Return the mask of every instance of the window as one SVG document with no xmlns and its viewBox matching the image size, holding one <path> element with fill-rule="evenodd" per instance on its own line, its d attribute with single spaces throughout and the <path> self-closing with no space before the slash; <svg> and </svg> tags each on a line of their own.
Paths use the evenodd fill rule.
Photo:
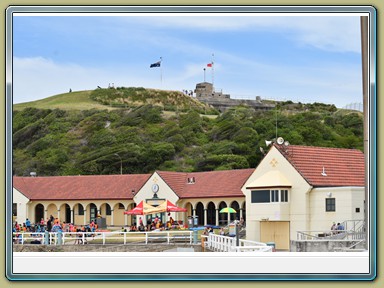
<svg viewBox="0 0 384 288">
<path fill-rule="evenodd" d="M 12 212 L 13 216 L 17 216 L 17 203 L 13 203 L 12 208 Z"/>
<path fill-rule="evenodd" d="M 271 203 L 284 202 L 288 202 L 288 190 L 257 190 L 251 192 L 251 203 Z"/>
<path fill-rule="evenodd" d="M 355 212 L 358 213 L 360 213 L 360 208 L 355 208 Z"/>
<path fill-rule="evenodd" d="M 78 215 L 84 215 L 84 209 L 82 205 L 80 204 L 78 204 Z"/>
<path fill-rule="evenodd" d="M 280 202 L 288 202 L 288 190 L 280 190 L 280 193 L 281 197 L 280 195 L 281 199 Z"/>
<path fill-rule="evenodd" d="M 124 205 L 121 203 L 118 204 L 118 209 L 125 209 Z"/>
<path fill-rule="evenodd" d="M 111 215 L 111 208 L 109 204 L 106 204 L 106 215 Z"/>
<path fill-rule="evenodd" d="M 271 202 L 279 202 L 279 190 L 271 190 Z"/>
<path fill-rule="evenodd" d="M 257 191 L 252 191 L 251 196 L 251 203 L 269 203 L 270 201 L 270 190 L 259 190 Z"/>
<path fill-rule="evenodd" d="M 335 206 L 335 198 L 329 198 L 325 199 L 326 201 L 325 206 L 326 204 L 326 212 L 334 212 L 336 211 Z"/>
</svg>

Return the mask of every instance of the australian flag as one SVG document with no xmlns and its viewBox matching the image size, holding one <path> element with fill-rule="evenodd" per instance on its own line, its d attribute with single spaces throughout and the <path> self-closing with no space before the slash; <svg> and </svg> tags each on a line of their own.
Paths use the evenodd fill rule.
<svg viewBox="0 0 384 288">
<path fill-rule="evenodd" d="M 160 67 L 161 63 L 161 61 L 159 61 L 150 65 L 150 68 L 159 67 Z"/>
</svg>

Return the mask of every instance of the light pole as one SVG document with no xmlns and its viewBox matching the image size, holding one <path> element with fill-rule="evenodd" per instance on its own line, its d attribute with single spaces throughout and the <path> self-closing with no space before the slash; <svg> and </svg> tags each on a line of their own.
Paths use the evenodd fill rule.
<svg viewBox="0 0 384 288">
<path fill-rule="evenodd" d="M 118 156 L 120 159 L 120 173 L 122 176 L 122 159 L 119 154 L 115 153 L 114 155 Z"/>
</svg>

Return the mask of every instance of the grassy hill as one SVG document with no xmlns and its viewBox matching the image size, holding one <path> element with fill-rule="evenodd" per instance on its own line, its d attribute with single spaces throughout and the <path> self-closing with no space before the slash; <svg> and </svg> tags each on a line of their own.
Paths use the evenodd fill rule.
<svg viewBox="0 0 384 288">
<path fill-rule="evenodd" d="M 136 108 L 143 105 L 152 105 L 161 107 L 163 111 L 186 112 L 192 109 L 197 111 L 202 114 L 218 115 L 216 110 L 197 100 L 178 91 L 171 91 L 130 87 L 120 87 L 116 88 L 101 89 L 65 93 L 57 95 L 40 100 L 12 105 L 14 110 L 22 110 L 26 108 L 49 109 L 74 110 L 87 110 L 94 109 L 105 110 L 103 109 L 111 110 L 121 108 Z"/>
<path fill-rule="evenodd" d="M 26 108 L 49 109 L 74 110 L 104 109 L 114 109 L 104 105 L 90 98 L 92 91 L 78 91 L 76 92 L 66 93 L 53 96 L 43 99 L 35 101 L 16 104 L 12 106 L 14 110 L 22 110 Z"/>
<path fill-rule="evenodd" d="M 278 135 L 295 145 L 352 148 L 363 149 L 363 120 L 362 113 L 352 111 L 338 110 L 334 106 L 319 103 L 305 104 L 286 102 L 279 103 L 276 110 L 258 111 L 246 106 L 237 106 L 219 115 L 217 111 L 178 91 L 165 91 L 140 88 L 117 88 L 74 92 L 57 95 L 42 100 L 14 105 L 12 132 L 13 150 L 13 175 L 28 175 L 32 170 L 41 176 L 56 175 L 79 175 L 118 174 L 122 163 L 123 173 L 150 173 L 156 170 L 179 171 L 205 171 L 235 169 L 256 167 L 263 157 L 259 147 L 265 147 L 265 140 L 273 140 L 276 136 L 276 124 L 278 129 Z"/>
</svg>

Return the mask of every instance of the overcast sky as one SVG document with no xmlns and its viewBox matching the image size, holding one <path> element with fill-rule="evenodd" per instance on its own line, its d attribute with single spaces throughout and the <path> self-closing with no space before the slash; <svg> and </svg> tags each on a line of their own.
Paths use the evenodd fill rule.
<svg viewBox="0 0 384 288">
<path fill-rule="evenodd" d="M 343 107 L 349 103 L 362 103 L 360 29 L 360 16 L 312 16 L 306 13 L 299 16 L 261 16 L 253 13 L 246 16 L 199 14 L 141 16 L 137 14 L 114 16 L 67 16 L 14 16 L 13 24 L 13 103 L 33 101 L 69 91 L 90 90 L 114 83 L 115 87 L 126 86 L 178 90 L 194 90 L 196 83 L 204 82 L 204 67 L 206 82 L 213 82 L 216 90 L 231 95 L 231 98 L 254 99 L 257 95 L 264 99 L 287 100 L 306 103 L 321 102 Z M 150 68 L 150 64 L 159 61 L 162 56 L 161 67 Z M 213 70 L 206 65 L 214 61 Z"/>
</svg>

